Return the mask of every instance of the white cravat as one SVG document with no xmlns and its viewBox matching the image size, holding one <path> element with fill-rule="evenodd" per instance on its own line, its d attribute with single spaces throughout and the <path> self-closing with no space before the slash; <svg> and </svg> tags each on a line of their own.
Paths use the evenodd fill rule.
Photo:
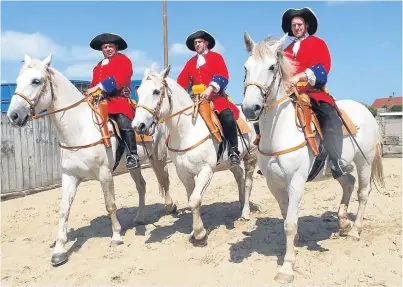
<svg viewBox="0 0 403 287">
<path fill-rule="evenodd" d="M 300 48 L 301 42 L 307 37 L 305 36 L 299 39 L 295 39 L 294 41 L 295 41 L 293 48 L 292 47 L 293 57 L 295 58 Z"/>
<path fill-rule="evenodd" d="M 102 66 L 109 64 L 109 59 L 108 58 L 104 58 L 101 63 L 101 67 Z"/>
<path fill-rule="evenodd" d="M 198 68 L 204 65 L 206 62 L 204 55 L 206 55 L 207 54 L 209 50 L 207 49 L 201 54 L 197 54 L 197 68 Z"/>
</svg>

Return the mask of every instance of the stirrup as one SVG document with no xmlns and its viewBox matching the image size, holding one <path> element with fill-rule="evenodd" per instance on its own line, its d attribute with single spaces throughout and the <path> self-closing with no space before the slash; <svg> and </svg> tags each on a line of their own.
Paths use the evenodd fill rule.
<svg viewBox="0 0 403 287">
<path fill-rule="evenodd" d="M 140 165 L 138 156 L 134 155 L 128 155 L 126 158 L 126 166 L 128 170 L 139 168 L 140 168 Z"/>
<path fill-rule="evenodd" d="M 233 150 L 232 150 L 229 155 L 230 163 L 232 166 L 239 165 L 240 165 L 240 157 L 238 153 Z"/>
</svg>

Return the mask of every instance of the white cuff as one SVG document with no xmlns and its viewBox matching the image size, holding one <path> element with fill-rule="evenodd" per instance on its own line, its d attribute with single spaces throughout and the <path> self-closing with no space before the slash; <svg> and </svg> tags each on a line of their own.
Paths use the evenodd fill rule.
<svg viewBox="0 0 403 287">
<path fill-rule="evenodd" d="M 314 86 L 316 82 L 316 78 L 314 73 L 311 69 L 307 68 L 305 71 L 306 74 L 308 79 L 308 83 L 313 86 Z"/>
<path fill-rule="evenodd" d="M 218 83 L 214 82 L 211 82 L 210 85 L 214 87 L 216 93 L 218 93 L 220 90 L 220 85 L 219 87 Z"/>
<path fill-rule="evenodd" d="M 103 83 L 99 83 L 97 86 L 103 91 L 105 92 L 105 90 L 102 84 Z"/>
</svg>

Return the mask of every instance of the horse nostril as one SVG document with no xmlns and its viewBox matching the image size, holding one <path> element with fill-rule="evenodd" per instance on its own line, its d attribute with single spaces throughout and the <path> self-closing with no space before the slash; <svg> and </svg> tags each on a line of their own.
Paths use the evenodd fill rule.
<svg viewBox="0 0 403 287">
<path fill-rule="evenodd" d="M 260 105 L 256 105 L 255 104 L 254 109 L 255 112 L 261 110 L 261 106 Z"/>
<path fill-rule="evenodd" d="M 19 117 L 17 112 L 13 112 L 10 117 L 13 121 L 16 121 L 18 118 Z"/>
<path fill-rule="evenodd" d="M 145 129 L 145 124 L 143 123 L 141 123 L 139 127 L 140 132 L 141 131 Z"/>
</svg>

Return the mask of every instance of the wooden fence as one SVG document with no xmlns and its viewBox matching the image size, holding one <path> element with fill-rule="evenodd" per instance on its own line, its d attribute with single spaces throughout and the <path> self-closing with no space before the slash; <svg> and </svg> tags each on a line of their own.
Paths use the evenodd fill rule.
<svg viewBox="0 0 403 287">
<path fill-rule="evenodd" d="M 377 117 L 377 121 L 380 127 L 381 133 L 383 137 L 382 152 L 384 157 L 402 157 L 402 112 L 394 112 L 390 113 L 384 112 L 386 113 L 379 113 Z"/>
<path fill-rule="evenodd" d="M 26 126 L 22 128 L 13 127 L 8 120 L 6 114 L 1 114 L 1 194 L 27 190 L 43 187 L 51 186 L 59 183 L 61 178 L 60 155 L 60 149 L 58 145 L 56 129 L 49 118 L 40 119 L 28 122 Z"/>
<path fill-rule="evenodd" d="M 21 128 L 12 126 L 5 113 L 1 115 L 1 200 L 5 200 L 30 194 L 58 187 L 61 185 L 61 164 L 60 160 L 61 150 L 58 144 L 57 135 L 57 131 L 50 118 L 47 117 L 28 122 L 26 126 Z M 118 167 L 114 173 L 115 175 L 127 172 L 125 168 Z M 142 168 L 149 168 L 149 163 L 147 161 L 142 164 Z"/>
</svg>

